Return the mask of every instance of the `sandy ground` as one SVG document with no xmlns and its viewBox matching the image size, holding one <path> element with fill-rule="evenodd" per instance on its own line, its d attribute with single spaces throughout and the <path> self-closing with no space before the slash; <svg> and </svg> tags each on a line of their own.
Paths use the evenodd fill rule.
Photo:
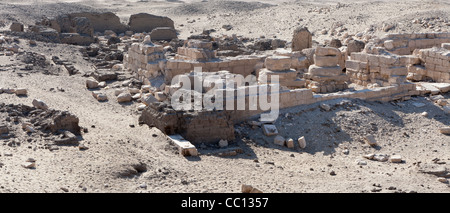
<svg viewBox="0 0 450 213">
<path fill-rule="evenodd" d="M 316 104 L 282 110 L 275 124 L 283 137 L 291 137 L 296 141 L 298 137 L 305 136 L 308 147 L 290 149 L 273 144 L 273 137 L 263 136 L 261 128 L 246 124 L 236 125 L 239 132 L 236 141 L 230 142 L 230 147 L 240 147 L 244 152 L 236 156 L 220 157 L 213 154 L 218 147 L 204 145 L 199 147 L 200 157 L 181 157 L 168 142 L 168 138 L 158 130 L 138 123 L 139 113 L 136 109 L 137 103 L 121 105 L 115 101 L 112 89 L 102 89 L 111 99 L 106 102 L 97 102 L 85 86 L 85 78 L 82 74 L 92 69 L 75 46 L 37 42 L 37 46 L 28 46 L 26 40 L 20 40 L 20 47 L 25 51 L 38 52 L 49 58 L 55 56 L 72 61 L 82 73 L 71 76 L 64 72 L 53 70 L 52 74 L 44 74 L 49 68 L 30 71 L 23 70 L 24 64 L 15 56 L 0 56 L 0 88 L 28 88 L 28 96 L 22 97 L 11 94 L 0 94 L 0 103 L 30 105 L 34 98 L 43 99 L 51 109 L 65 110 L 79 117 L 81 126 L 87 128 L 88 132 L 82 134 L 79 141 L 90 149 L 82 151 L 76 146 L 62 146 L 53 151 L 43 148 L 44 139 L 39 135 L 18 134 L 15 139 L 0 140 L 0 192 L 208 192 L 240 192 L 242 184 L 249 184 L 265 192 L 387 192 L 450 192 L 449 185 L 437 181 L 437 176 L 418 172 L 423 165 L 437 165 L 448 168 L 450 161 L 450 137 L 439 133 L 438 128 L 450 125 L 450 115 L 446 114 L 427 97 L 414 97 L 408 101 L 387 103 L 337 100 L 326 102 L 332 107 L 332 111 L 324 111 Z M 398 26 L 391 32 L 418 32 L 431 30 L 411 23 L 411 19 L 439 17 L 433 29 L 447 31 L 450 5 L 447 1 L 370 2 L 362 1 L 345 1 L 338 6 L 336 1 L 313 2 L 277 1 L 276 5 L 270 1 L 207 1 L 151 1 L 147 2 L 127 1 L 63 1 L 48 3 L 41 1 L 14 3 L 2 1 L 0 15 L 6 21 L 16 20 L 30 24 L 43 14 L 50 15 L 81 10 L 99 10 L 116 12 L 125 21 L 131 13 L 144 12 L 167 16 L 173 19 L 181 38 L 206 29 L 216 29 L 218 34 L 237 34 L 256 38 L 262 35 L 290 40 L 293 29 L 299 25 L 306 25 L 313 33 L 330 27 L 337 22 L 343 23 L 350 33 L 364 32 L 370 26 L 381 26 L 386 22 L 395 22 Z M 380 162 L 365 159 L 361 156 L 372 153 L 403 156 L 403 163 Z M 362 138 L 367 134 L 374 134 L 379 146 L 373 147 L 366 144 Z M 29 157 L 36 160 L 36 169 L 26 169 L 21 166 Z M 328 35 L 317 35 L 312 38 L 319 42 L 332 37 Z M 329 12 L 307 12 L 316 8 L 330 8 Z M 224 24 L 231 24 L 234 28 L 228 32 L 220 27 Z M 13 140 L 21 141 L 20 146 L 6 145 Z M 0 121 L 6 119 L 7 114 L 0 112 Z M 381 30 L 374 30 L 374 35 L 387 33 Z M 358 160 L 365 160 L 367 165 L 357 165 Z M 418 102 L 426 104 L 421 107 L 413 106 Z M 39 10 L 29 4 L 39 4 Z M 420 114 L 428 111 L 427 118 Z M 127 175 L 137 170 L 137 175 Z M 449 100 L 449 94 L 444 95 Z"/>
</svg>

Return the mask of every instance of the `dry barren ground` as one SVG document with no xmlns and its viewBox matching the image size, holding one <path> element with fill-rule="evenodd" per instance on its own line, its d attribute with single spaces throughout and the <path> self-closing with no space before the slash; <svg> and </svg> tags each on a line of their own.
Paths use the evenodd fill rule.
<svg viewBox="0 0 450 213">
<path fill-rule="evenodd" d="M 27 88 L 28 96 L 0 93 L 0 104 L 15 106 L 21 104 L 31 106 L 32 99 L 42 99 L 52 109 L 70 112 L 79 118 L 80 125 L 87 130 L 77 139 L 89 149 L 80 150 L 78 146 L 61 146 L 50 150 L 46 145 L 46 137 L 38 133 L 27 134 L 21 129 L 20 122 L 30 119 L 25 116 L 19 118 L 19 122 L 8 121 L 16 137 L 0 140 L 0 192 L 214 192 L 240 192 L 242 184 L 248 184 L 266 192 L 450 192 L 449 185 L 438 181 L 438 176 L 446 175 L 444 168 L 450 169 L 450 137 L 439 133 L 438 128 L 450 125 L 450 115 L 446 114 L 427 97 L 416 97 L 404 102 L 367 102 L 355 100 L 337 100 L 325 102 L 331 106 L 331 111 L 325 111 L 316 104 L 282 110 L 275 124 L 283 137 L 295 139 L 304 135 L 308 144 L 304 150 L 296 145 L 293 150 L 273 144 L 273 137 L 264 136 L 260 127 L 244 123 L 236 126 L 237 141 L 230 142 L 230 147 L 240 147 L 244 152 L 235 156 L 221 157 L 216 155 L 218 147 L 210 145 L 199 145 L 200 156 L 196 157 L 181 157 L 160 131 L 138 123 L 139 113 L 136 109 L 137 104 L 119 104 L 112 98 L 106 102 L 97 102 L 86 88 L 83 73 L 91 69 L 91 64 L 83 59 L 76 46 L 38 42 L 36 46 L 27 46 L 27 41 L 20 39 L 20 45 L 23 51 L 42 54 L 49 58 L 54 56 L 71 61 L 80 73 L 72 76 L 51 66 L 42 67 L 36 66 L 31 70 L 26 70 L 20 54 L 13 56 L 0 56 L 0 88 Z M 237 34 L 253 37 L 265 36 L 289 39 L 295 26 L 305 23 L 314 33 L 325 28 L 330 29 L 335 22 L 342 22 L 351 33 L 361 32 L 374 25 L 375 29 L 386 22 L 396 22 L 395 32 L 426 31 L 430 28 L 412 24 L 413 19 L 435 17 L 433 29 L 448 30 L 449 3 L 444 1 L 381 2 L 345 1 L 339 4 L 333 1 L 320 3 L 286 1 L 274 3 L 269 2 L 243 1 L 172 2 L 158 1 L 141 2 L 133 1 L 71 1 L 55 3 L 40 2 L 39 10 L 30 5 L 33 1 L 17 4 L 2 2 L 0 14 L 7 21 L 18 20 L 24 23 L 32 23 L 43 14 L 52 14 L 83 10 L 102 10 L 115 12 L 123 18 L 132 13 L 147 12 L 172 18 L 182 37 L 211 28 L 218 29 L 216 33 Z M 397 163 L 374 161 L 361 156 L 371 154 L 402 155 L 403 162 Z M 363 141 L 367 133 L 375 136 L 379 146 L 371 147 Z M 34 169 L 26 169 L 21 166 L 29 158 L 34 158 L 36 165 Z M 0 112 L 0 121 L 6 121 L 8 117 L 13 117 L 6 109 Z M 328 35 L 317 35 L 312 38 L 319 41 L 332 38 Z M 231 24 L 234 28 L 228 32 L 220 27 L 224 24 Z M 110 97 L 114 97 L 112 89 L 102 89 Z M 374 30 L 374 35 L 385 33 L 378 30 Z M 443 98 L 450 99 L 448 92 Z M 108 82 L 112 85 L 122 82 Z M 418 108 L 417 103 L 425 104 Z"/>
</svg>

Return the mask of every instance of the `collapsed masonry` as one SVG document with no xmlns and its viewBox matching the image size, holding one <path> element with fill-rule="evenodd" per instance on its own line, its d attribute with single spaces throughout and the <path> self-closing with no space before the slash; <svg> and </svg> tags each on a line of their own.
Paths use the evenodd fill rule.
<svg viewBox="0 0 450 213">
<path fill-rule="evenodd" d="M 28 31 L 36 35 L 41 36 L 46 39 L 55 42 L 86 46 L 96 42 L 95 35 L 102 34 L 107 34 L 107 32 L 114 32 L 113 34 L 117 35 L 121 34 L 146 33 L 153 35 L 153 40 L 171 40 L 177 38 L 177 34 L 174 28 L 174 23 L 170 18 L 143 13 L 135 14 L 130 16 L 128 24 L 123 24 L 118 16 L 111 12 L 100 13 L 96 12 L 83 12 L 79 13 L 75 13 L 60 15 L 51 19 L 45 17 L 34 25 L 28 26 Z M 18 32 L 24 32 L 24 26 L 14 22 L 11 26 L 11 31 Z"/>
<path fill-rule="evenodd" d="M 132 44 L 127 54 L 124 55 L 124 67 L 135 74 L 143 82 L 159 88 L 167 98 L 150 104 L 143 112 L 140 120 L 150 126 L 156 127 L 167 134 L 179 134 L 193 143 L 215 143 L 222 139 L 227 140 L 234 140 L 234 124 L 253 118 L 269 111 L 255 104 L 255 100 L 266 94 L 268 102 L 278 100 L 280 109 L 319 102 L 339 98 L 354 98 L 373 101 L 407 100 L 412 96 L 426 94 L 414 83 L 409 81 L 431 80 L 435 82 L 450 82 L 448 75 L 450 71 L 449 60 L 450 53 L 448 49 L 449 33 L 411 34 L 407 36 L 396 34 L 380 39 L 373 39 L 367 44 L 362 52 L 353 52 L 348 55 L 345 48 L 319 47 L 309 48 L 309 37 L 306 30 L 298 30 L 295 35 L 298 43 L 300 33 L 307 39 L 301 50 L 279 49 L 262 54 L 230 57 L 218 56 L 210 40 L 188 39 L 174 56 L 162 55 L 163 47 L 152 43 L 150 38 L 146 38 L 144 43 Z M 175 110 L 170 101 L 174 94 L 181 91 L 185 92 L 192 101 L 193 108 L 197 107 L 202 110 Z M 191 88 L 183 88 L 183 82 L 175 77 L 181 75 L 187 75 Z M 253 75 L 256 81 L 252 83 L 236 80 L 238 75 L 245 77 Z M 200 91 L 192 91 L 194 83 L 204 82 Z M 195 101 L 195 97 L 213 101 L 209 103 Z M 274 75 L 279 77 L 278 84 L 270 83 Z M 163 84 L 153 85 L 154 79 L 163 79 Z M 245 108 L 239 108 L 238 103 L 244 103 Z M 214 103 L 212 108 L 205 108 L 210 103 Z M 228 79 L 236 79 L 230 85 Z M 230 102 L 232 108 L 226 108 Z M 197 71 L 200 66 L 202 73 Z M 222 99 L 217 97 L 227 97 Z"/>
</svg>

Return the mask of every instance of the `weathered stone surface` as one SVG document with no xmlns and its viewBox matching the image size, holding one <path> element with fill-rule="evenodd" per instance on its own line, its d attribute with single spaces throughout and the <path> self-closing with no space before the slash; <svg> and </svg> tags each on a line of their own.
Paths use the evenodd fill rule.
<svg viewBox="0 0 450 213">
<path fill-rule="evenodd" d="M 87 79 L 86 82 L 86 87 L 89 89 L 93 89 L 98 88 L 98 86 L 99 82 L 95 79 L 92 77 L 91 77 Z"/>
<path fill-rule="evenodd" d="M 309 30 L 305 27 L 298 27 L 294 32 L 292 42 L 292 51 L 300 51 L 307 48 L 311 48 L 312 46 L 312 35 Z"/>
<path fill-rule="evenodd" d="M 440 133 L 450 135 L 450 127 L 443 127 L 445 128 L 441 128 L 439 129 Z"/>
<path fill-rule="evenodd" d="M 126 93 L 122 93 L 117 96 L 117 101 L 120 103 L 128 102 L 132 101 L 132 95 L 130 93 L 124 92 Z"/>
<path fill-rule="evenodd" d="M 353 40 L 349 41 L 349 42 L 347 46 L 347 54 L 349 55 L 353 52 L 362 52 L 360 51 L 364 50 L 365 44 L 363 41 L 356 40 Z"/>
<path fill-rule="evenodd" d="M 151 31 L 150 36 L 153 41 L 159 41 L 163 40 L 166 41 L 170 41 L 178 38 L 177 36 L 177 32 L 171 27 L 157 27 Z"/>
<path fill-rule="evenodd" d="M 4 134 L 9 133 L 9 129 L 7 125 L 5 124 L 0 123 L 0 134 Z"/>
<path fill-rule="evenodd" d="M 273 71 L 280 71 L 289 70 L 291 66 L 291 58 L 286 56 L 270 56 L 265 59 L 265 66 L 268 70 Z"/>
<path fill-rule="evenodd" d="M 32 104 L 32 105 L 38 109 L 47 110 L 49 108 L 45 102 L 39 99 L 33 99 Z"/>
<path fill-rule="evenodd" d="M 14 90 L 14 93 L 17 95 L 27 95 L 27 89 L 23 88 L 18 88 Z"/>
<path fill-rule="evenodd" d="M 268 124 L 264 124 L 263 126 L 262 124 L 262 129 L 264 134 L 267 136 L 277 135 L 278 133 L 278 131 L 275 125 Z"/>
<path fill-rule="evenodd" d="M 298 139 L 298 143 L 300 148 L 303 149 L 306 147 L 306 141 L 304 136 L 303 136 Z"/>
<path fill-rule="evenodd" d="M 244 183 L 241 187 L 241 192 L 244 193 L 264 193 L 258 189 L 257 189 L 250 185 L 244 185 Z"/>
<path fill-rule="evenodd" d="M 10 27 L 10 30 L 14 32 L 23 32 L 24 30 L 24 25 L 18 22 L 13 22 Z"/>
<path fill-rule="evenodd" d="M 145 13 L 138 13 L 140 14 L 135 14 L 130 16 L 129 23 L 129 30 L 133 31 L 135 33 L 148 32 L 152 32 L 152 30 L 158 27 L 168 27 L 174 29 L 174 23 L 171 19 L 167 17 L 157 16 Z"/>
<path fill-rule="evenodd" d="M 331 47 L 317 47 L 315 51 L 315 55 L 318 56 L 340 56 L 341 53 L 339 49 Z"/>
<path fill-rule="evenodd" d="M 390 157 L 390 161 L 393 163 L 400 163 L 404 160 L 402 160 L 402 156 L 398 155 L 393 155 Z"/>
<path fill-rule="evenodd" d="M 366 142 L 371 146 L 376 146 L 378 145 L 376 140 L 374 136 L 372 135 L 367 135 L 365 138 Z"/>
<path fill-rule="evenodd" d="M 63 137 L 59 139 L 57 139 L 53 142 L 57 145 L 77 145 L 79 144 L 78 139 L 76 135 L 69 131 L 64 131 L 63 133 Z"/>
<path fill-rule="evenodd" d="M 420 164 L 418 168 L 418 170 L 419 172 L 433 175 L 440 177 L 449 178 L 450 176 L 450 171 L 444 166 L 436 164 Z"/>
<path fill-rule="evenodd" d="M 227 147 L 228 145 L 228 141 L 226 140 L 220 140 L 218 144 L 220 146 L 218 147 L 224 148 L 222 147 Z"/>
<path fill-rule="evenodd" d="M 342 74 L 342 70 L 340 66 L 328 67 L 320 67 L 315 65 L 311 65 L 308 70 L 308 73 L 313 76 L 338 76 Z"/>
<path fill-rule="evenodd" d="M 338 56 L 322 56 L 314 55 L 314 61 L 316 66 L 323 67 L 330 67 L 337 66 L 339 60 Z"/>
<path fill-rule="evenodd" d="M 279 135 L 277 135 L 274 139 L 274 144 L 282 146 L 286 145 L 285 144 L 285 138 Z"/>
<path fill-rule="evenodd" d="M 374 160 L 378 161 L 383 162 L 387 161 L 389 158 L 389 156 L 384 154 L 374 154 L 373 159 Z"/>
<path fill-rule="evenodd" d="M 69 19 L 73 19 L 76 17 L 85 17 L 89 19 L 91 25 L 96 32 L 103 32 L 107 30 L 111 30 L 117 33 L 124 33 L 127 29 L 126 25 L 125 25 L 120 22 L 120 18 L 118 16 L 111 12 L 100 13 L 94 12 L 83 12 L 79 13 L 73 13 L 68 15 Z"/>
<path fill-rule="evenodd" d="M 107 95 L 104 94 L 99 91 L 93 91 L 92 93 L 93 97 L 97 99 L 99 101 L 104 101 L 108 100 Z"/>
<path fill-rule="evenodd" d="M 292 149 L 293 147 L 294 149 L 294 140 L 292 138 L 288 138 L 286 141 L 286 145 L 287 147 Z"/>
<path fill-rule="evenodd" d="M 168 136 L 174 145 L 178 147 L 179 153 L 180 155 L 185 156 L 197 156 L 198 154 L 198 152 L 195 146 L 188 141 L 184 139 L 181 135 L 170 135 Z"/>
<path fill-rule="evenodd" d="M 158 102 L 158 99 L 154 98 L 156 97 L 151 94 L 146 94 L 141 97 L 141 102 L 146 105 L 148 106 L 149 105 L 152 103 Z"/>
<path fill-rule="evenodd" d="M 76 17 L 72 19 L 72 23 L 75 29 L 75 32 L 78 33 L 83 36 L 88 36 L 92 37 L 94 33 L 94 28 L 93 28 L 89 19 L 85 17 Z"/>
</svg>

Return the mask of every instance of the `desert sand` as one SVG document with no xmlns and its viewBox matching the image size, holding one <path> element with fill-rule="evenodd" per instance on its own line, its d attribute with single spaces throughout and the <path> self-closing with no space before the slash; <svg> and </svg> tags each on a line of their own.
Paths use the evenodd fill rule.
<svg viewBox="0 0 450 213">
<path fill-rule="evenodd" d="M 196 193 L 241 192 L 241 184 L 251 185 L 266 193 L 321 192 L 388 193 L 400 192 L 439 193 L 450 193 L 449 184 L 438 181 L 436 175 L 420 172 L 426 165 L 445 167 L 450 163 L 450 136 L 439 133 L 438 128 L 450 125 L 450 115 L 441 111 L 429 97 L 416 97 L 404 102 L 376 102 L 335 100 L 324 102 L 333 107 L 329 112 L 315 104 L 282 110 L 276 124 L 280 134 L 295 141 L 304 135 L 308 144 L 305 149 L 291 149 L 273 144 L 273 137 L 264 136 L 261 129 L 245 122 L 236 126 L 238 139 L 229 142 L 229 147 L 240 147 L 244 152 L 234 156 L 222 157 L 215 154 L 219 148 L 214 145 L 202 145 L 198 147 L 200 155 L 196 157 L 181 157 L 164 133 L 158 130 L 138 123 L 137 103 L 120 104 L 113 100 L 98 102 L 86 88 L 83 74 L 93 69 L 91 62 L 84 60 L 78 46 L 40 42 L 31 47 L 26 39 L 19 38 L 22 51 L 40 53 L 49 58 L 55 56 L 71 62 L 81 73 L 74 75 L 55 69 L 34 67 L 32 71 L 24 69 L 25 64 L 18 55 L 0 57 L 0 88 L 27 88 L 28 96 L 17 96 L 13 94 L 0 93 L 0 103 L 31 105 L 33 99 L 41 99 L 52 109 L 70 112 L 79 118 L 79 125 L 86 129 L 78 138 L 88 149 L 80 150 L 78 146 L 60 146 L 54 151 L 45 146 L 48 141 L 41 135 L 22 131 L 19 125 L 14 126 L 15 138 L 0 139 L 0 192 L 98 193 L 103 192 Z M 251 38 L 277 38 L 289 41 L 296 26 L 307 26 L 318 44 L 334 37 L 328 33 L 322 34 L 323 29 L 329 30 L 336 26 L 347 28 L 347 33 L 370 32 L 375 36 L 384 35 L 383 25 L 396 25 L 389 33 L 426 32 L 449 31 L 450 5 L 448 1 L 302 1 L 149 1 L 126 0 L 100 1 L 29 1 L 9 1 L 0 1 L 0 15 L 4 31 L 8 30 L 10 22 L 18 21 L 26 25 L 35 23 L 43 15 L 49 16 L 80 11 L 113 11 L 125 24 L 131 14 L 142 12 L 170 17 L 183 40 L 206 29 L 216 29 L 212 35 L 235 34 Z M 403 163 L 382 162 L 366 159 L 362 156 L 372 154 L 402 155 Z M 363 138 L 367 133 L 375 136 L 378 146 L 369 146 Z M 29 158 L 35 159 L 35 169 L 26 169 L 21 166 Z M 104 89 L 108 97 L 114 97 L 113 89 Z M 8 112 L 0 112 L 0 122 L 8 117 Z M 229 24 L 233 28 L 228 31 L 221 27 Z M 450 96 L 447 92 L 443 97 L 448 100 Z M 413 104 L 424 103 L 419 108 Z"/>
</svg>

